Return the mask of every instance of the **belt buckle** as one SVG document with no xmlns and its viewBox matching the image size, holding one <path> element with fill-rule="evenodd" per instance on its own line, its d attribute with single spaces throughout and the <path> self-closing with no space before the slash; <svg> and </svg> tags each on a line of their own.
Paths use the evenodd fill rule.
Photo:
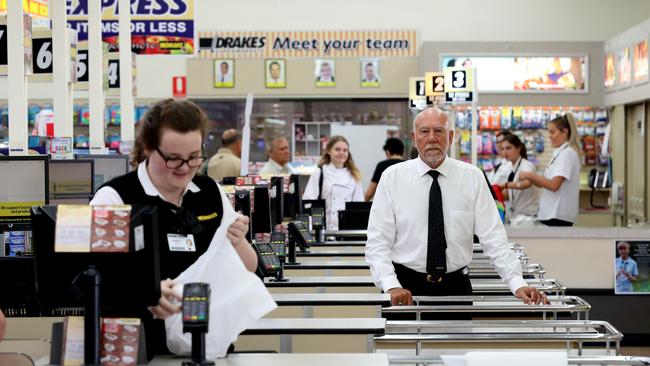
<svg viewBox="0 0 650 366">
<path fill-rule="evenodd" d="M 438 283 L 442 282 L 442 278 L 444 278 L 440 275 L 436 275 L 435 277 L 430 274 L 427 274 L 427 282 L 434 283 Z"/>
</svg>

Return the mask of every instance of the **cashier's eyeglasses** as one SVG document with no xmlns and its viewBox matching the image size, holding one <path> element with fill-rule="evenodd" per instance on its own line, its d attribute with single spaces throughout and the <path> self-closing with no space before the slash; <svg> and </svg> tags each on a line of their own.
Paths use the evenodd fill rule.
<svg viewBox="0 0 650 366">
<path fill-rule="evenodd" d="M 161 157 L 165 162 L 167 168 L 172 169 L 177 169 L 183 166 L 183 164 L 187 164 L 191 168 L 195 168 L 200 167 L 202 163 L 206 160 L 206 156 L 198 156 L 192 157 L 192 156 L 188 159 L 183 159 L 179 157 L 170 157 L 165 154 L 156 146 L 156 150 Z"/>
</svg>

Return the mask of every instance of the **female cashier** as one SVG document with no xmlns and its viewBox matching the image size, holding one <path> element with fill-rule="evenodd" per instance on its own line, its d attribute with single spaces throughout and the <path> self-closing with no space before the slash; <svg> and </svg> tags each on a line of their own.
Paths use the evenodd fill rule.
<svg viewBox="0 0 650 366">
<path fill-rule="evenodd" d="M 345 210 L 345 202 L 352 201 L 364 201 L 364 194 L 361 182 L 361 173 L 355 164 L 349 151 L 349 145 L 347 140 L 342 136 L 332 136 L 329 141 L 319 163 L 320 168 L 311 175 L 304 192 L 303 199 L 311 200 L 324 199 L 326 208 L 326 221 L 327 229 L 332 230 L 338 230 L 338 210 Z"/>
<path fill-rule="evenodd" d="M 506 180 L 498 185 L 506 192 L 505 195 L 509 202 L 508 205 L 509 217 L 513 218 L 520 215 L 533 216 L 537 214 L 539 202 L 539 189 L 531 184 L 530 180 L 518 181 L 521 174 L 525 172 L 536 172 L 535 165 L 527 159 L 527 152 L 525 146 L 517 135 L 511 134 L 503 135 L 501 147 L 507 160 L 512 164 L 512 170 Z"/>
<path fill-rule="evenodd" d="M 128 204 L 157 206 L 159 211 L 161 278 L 168 278 L 161 282 L 161 297 L 158 305 L 149 309 L 154 318 L 163 319 L 180 311 L 180 306 L 173 302 L 182 300 L 172 291 L 173 283 L 169 278 L 175 278 L 206 251 L 223 217 L 236 214 L 225 195 L 210 177 L 196 174 L 204 159 L 202 145 L 208 124 L 207 117 L 201 109 L 191 102 L 168 99 L 156 103 L 143 117 L 134 150 L 134 159 L 139 163 L 136 170 L 107 182 L 96 193 L 90 205 L 108 205 Z M 258 264 L 256 254 L 245 238 L 248 228 L 248 218 L 240 217 L 228 228 L 227 236 L 247 269 L 253 272 Z M 164 324 L 156 320 L 152 334 L 147 334 L 147 344 L 153 346 L 155 354 L 165 353 Z M 190 240 L 194 245 L 186 244 Z"/>
<path fill-rule="evenodd" d="M 550 121 L 548 125 L 549 135 L 552 145 L 556 148 L 543 176 L 532 172 L 523 172 L 519 174 L 519 182 L 529 181 L 534 185 L 542 188 L 537 219 L 544 224 L 550 226 L 572 226 L 577 218 L 579 207 L 579 191 L 580 169 L 581 165 L 579 153 L 578 136 L 575 123 L 571 114 L 566 114 Z"/>
</svg>

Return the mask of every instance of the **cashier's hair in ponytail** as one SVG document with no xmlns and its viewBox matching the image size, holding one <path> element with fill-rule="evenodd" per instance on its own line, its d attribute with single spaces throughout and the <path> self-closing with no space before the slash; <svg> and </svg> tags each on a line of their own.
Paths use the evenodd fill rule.
<svg viewBox="0 0 650 366">
<path fill-rule="evenodd" d="M 318 164 L 321 167 L 332 162 L 328 153 L 333 147 L 337 143 L 341 141 L 345 143 L 348 147 L 348 158 L 344 164 L 344 165 L 350 172 L 353 178 L 358 182 L 362 180 L 362 175 L 360 171 L 354 162 L 352 155 L 349 150 L 350 145 L 346 138 L 340 135 L 338 136 L 332 136 L 330 139 Z"/>
<path fill-rule="evenodd" d="M 548 122 L 554 125 L 557 129 L 561 130 L 568 130 L 567 140 L 572 148 L 580 155 L 580 151 L 579 136 L 577 132 L 576 124 L 572 114 L 568 112 L 562 116 L 559 116 Z"/>
<path fill-rule="evenodd" d="M 183 100 L 175 100 L 170 98 L 158 102 L 150 108 L 139 122 L 139 131 L 133 149 L 131 162 L 132 166 L 136 166 L 147 158 L 146 151 L 151 151 L 155 149 L 159 146 L 161 136 L 165 128 L 181 133 L 186 133 L 194 131 L 200 131 L 202 138 L 206 137 L 208 125 L 208 119 L 204 111 L 191 101 Z"/>
</svg>

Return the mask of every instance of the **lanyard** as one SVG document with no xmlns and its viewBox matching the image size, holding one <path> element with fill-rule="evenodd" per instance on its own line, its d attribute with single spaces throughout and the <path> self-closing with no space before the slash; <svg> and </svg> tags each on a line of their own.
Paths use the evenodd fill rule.
<svg viewBox="0 0 650 366">
<path fill-rule="evenodd" d="M 552 159 L 549 163 L 547 167 L 547 168 L 551 166 L 560 154 L 569 147 L 569 144 L 567 143 Z"/>
</svg>

